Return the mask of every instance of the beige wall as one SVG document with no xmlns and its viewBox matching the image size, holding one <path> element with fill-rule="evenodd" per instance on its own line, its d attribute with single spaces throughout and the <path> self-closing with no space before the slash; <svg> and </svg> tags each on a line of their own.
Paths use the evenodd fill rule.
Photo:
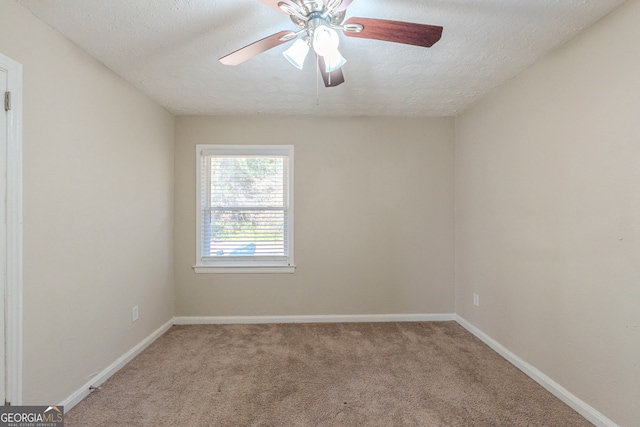
<svg viewBox="0 0 640 427">
<path fill-rule="evenodd" d="M 176 277 L 176 316 L 377 314 L 400 313 L 453 313 L 453 119 L 409 119 L 369 118 L 365 119 L 233 117 L 178 117 L 176 123 L 175 269 Z M 295 148 L 295 274 L 195 274 L 191 267 L 195 260 L 195 148 L 196 143 L 227 144 L 293 144 Z"/>
<path fill-rule="evenodd" d="M 173 313 L 172 239 L 173 117 L 14 2 L 3 0 L 0 4 L 0 52 L 23 64 L 24 92 L 24 204 L 24 404 L 56 404 L 67 397 L 169 319 Z M 140 307 L 140 320 L 134 324 L 131 320 L 132 305 Z"/>
<path fill-rule="evenodd" d="M 640 143 L 640 59 L 639 0 L 631 2 L 497 91 L 455 120 L 456 285 L 454 309 L 454 119 L 203 117 L 180 117 L 175 119 L 15 3 L 0 1 L 0 52 L 24 64 L 24 404 L 58 403 L 174 315 L 183 316 L 451 313 L 455 311 L 620 425 L 632 425 L 640 416 L 637 406 L 640 344 L 640 242 Z M 295 144 L 296 273 L 264 275 L 195 274 L 195 147 L 197 143 Z M 141 320 L 131 324 L 131 306 L 140 305 Z M 481 295 L 481 307 L 471 305 L 473 292 Z"/>
<path fill-rule="evenodd" d="M 632 0 L 577 38 L 543 60 L 456 119 L 456 311 L 473 324 L 614 421 L 625 426 L 639 425 L 640 413 L 640 151 L 640 1 Z M 480 308 L 472 306 L 472 293 L 480 294 Z"/>
</svg>

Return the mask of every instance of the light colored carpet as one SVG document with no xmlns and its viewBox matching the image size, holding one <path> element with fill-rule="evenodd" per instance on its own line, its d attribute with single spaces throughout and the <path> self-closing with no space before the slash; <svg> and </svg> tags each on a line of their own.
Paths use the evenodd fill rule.
<svg viewBox="0 0 640 427">
<path fill-rule="evenodd" d="M 104 384 L 101 391 L 95 392 L 67 413 L 66 427 L 84 426 L 493 426 L 591 426 L 588 422 L 454 322 L 422 322 L 418 323 L 380 323 L 175 326 Z"/>
</svg>

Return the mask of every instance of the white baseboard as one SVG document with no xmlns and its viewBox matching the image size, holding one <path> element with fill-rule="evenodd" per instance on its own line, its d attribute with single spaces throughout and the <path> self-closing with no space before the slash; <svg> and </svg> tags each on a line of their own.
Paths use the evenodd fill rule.
<svg viewBox="0 0 640 427">
<path fill-rule="evenodd" d="M 508 361 L 551 393 L 563 402 L 569 406 L 597 427 L 620 427 L 604 415 L 573 394 L 542 372 L 513 353 L 482 331 L 460 316 L 456 315 L 456 321 L 467 330 L 486 344 Z"/>
<path fill-rule="evenodd" d="M 347 323 L 370 322 L 408 322 L 431 321 L 453 321 L 457 319 L 454 313 L 437 313 L 435 314 L 382 314 L 360 315 L 315 315 L 271 316 L 179 316 L 174 318 L 174 324 L 179 325 L 210 324 L 253 324 L 276 323 Z"/>
<path fill-rule="evenodd" d="M 119 358 L 84 385 L 60 403 L 59 405 L 64 407 L 65 411 L 70 410 L 90 393 L 90 386 L 98 387 L 123 367 L 169 329 L 175 322 L 171 319 L 164 324 L 134 347 Z"/>
</svg>

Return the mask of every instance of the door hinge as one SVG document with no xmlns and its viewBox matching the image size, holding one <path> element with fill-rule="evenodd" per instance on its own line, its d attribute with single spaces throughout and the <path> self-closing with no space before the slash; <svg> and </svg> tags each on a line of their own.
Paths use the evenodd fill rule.
<svg viewBox="0 0 640 427">
<path fill-rule="evenodd" d="M 7 91 L 6 93 L 5 91 L 4 104 L 5 111 L 10 111 L 11 109 L 11 92 Z"/>
</svg>

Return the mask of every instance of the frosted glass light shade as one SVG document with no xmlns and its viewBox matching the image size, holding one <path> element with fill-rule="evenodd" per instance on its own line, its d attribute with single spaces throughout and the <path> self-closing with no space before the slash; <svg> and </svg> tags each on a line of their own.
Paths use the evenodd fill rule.
<svg viewBox="0 0 640 427">
<path fill-rule="evenodd" d="M 325 56 L 329 55 L 333 53 L 337 50 L 339 43 L 339 37 L 336 31 L 324 25 L 320 25 L 315 29 L 313 37 L 313 46 L 316 53 L 321 56 Z"/>
<path fill-rule="evenodd" d="M 340 53 L 336 48 L 335 51 L 329 54 L 324 56 L 325 65 L 325 69 L 328 73 L 336 70 L 342 67 L 346 62 L 346 60 Z"/>
<path fill-rule="evenodd" d="M 298 69 L 302 70 L 304 61 L 308 53 L 309 49 L 307 42 L 299 38 L 292 46 L 283 52 L 283 56 L 293 65 Z"/>
</svg>

